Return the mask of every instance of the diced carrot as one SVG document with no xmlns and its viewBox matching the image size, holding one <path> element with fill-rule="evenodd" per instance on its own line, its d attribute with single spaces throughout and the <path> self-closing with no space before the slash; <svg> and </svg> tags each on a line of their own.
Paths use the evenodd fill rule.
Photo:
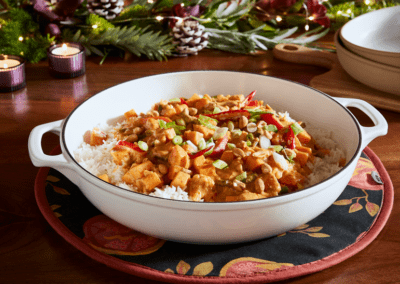
<svg viewBox="0 0 400 284">
<path fill-rule="evenodd" d="M 172 179 L 171 186 L 179 187 L 183 189 L 184 188 L 185 188 L 190 178 L 190 174 L 180 171 L 180 173 L 179 171 L 173 180 Z"/>
</svg>

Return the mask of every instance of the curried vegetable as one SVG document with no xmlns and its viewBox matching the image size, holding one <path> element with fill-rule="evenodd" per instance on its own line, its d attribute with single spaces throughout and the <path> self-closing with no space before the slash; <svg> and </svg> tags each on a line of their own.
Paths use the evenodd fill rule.
<svg viewBox="0 0 400 284">
<path fill-rule="evenodd" d="M 138 192 L 149 194 L 165 186 L 179 187 L 187 192 L 192 201 L 225 202 L 267 198 L 304 189 L 307 177 L 311 174 L 315 157 L 322 157 L 330 154 L 329 150 L 322 148 L 302 126 L 302 122 L 297 122 L 277 112 L 262 101 L 254 99 L 256 91 L 252 91 L 248 96 L 238 95 L 218 95 L 214 97 L 194 95 L 190 98 L 178 98 L 156 103 L 147 114 L 138 114 L 133 110 L 126 112 L 124 121 L 114 128 L 113 135 L 118 141 L 112 149 L 110 153 L 115 164 L 123 170 L 122 181 Z M 108 136 L 95 127 L 91 133 L 90 142 L 91 146 L 102 145 Z M 112 179 L 105 173 L 97 176 L 105 181 L 112 184 Z"/>
</svg>

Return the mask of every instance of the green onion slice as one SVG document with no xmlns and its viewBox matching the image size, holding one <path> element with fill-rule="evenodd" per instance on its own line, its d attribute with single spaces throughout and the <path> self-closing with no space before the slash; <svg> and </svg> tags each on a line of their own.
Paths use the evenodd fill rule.
<svg viewBox="0 0 400 284">
<path fill-rule="evenodd" d="M 219 169 L 224 169 L 228 167 L 228 165 L 225 161 L 221 160 L 217 159 L 219 160 L 214 161 L 213 163 L 214 167 L 218 168 Z"/>
<path fill-rule="evenodd" d="M 226 127 L 220 127 L 216 129 L 214 133 L 212 138 L 216 140 L 217 140 L 225 136 L 225 135 L 228 131 L 228 128 Z"/>
<path fill-rule="evenodd" d="M 290 125 L 290 126 L 292 129 L 294 133 L 294 135 L 296 135 L 304 131 L 304 129 L 296 122 Z"/>
<path fill-rule="evenodd" d="M 247 140 L 246 143 L 248 147 L 250 147 L 252 143 L 251 141 Z"/>
<path fill-rule="evenodd" d="M 272 148 L 276 151 L 274 152 L 279 152 L 283 150 L 283 147 L 279 145 L 274 145 L 270 146 Z"/>
<path fill-rule="evenodd" d="M 232 135 L 235 137 L 239 137 L 242 133 L 242 131 L 238 129 L 233 131 L 232 130 Z"/>
<path fill-rule="evenodd" d="M 205 149 L 207 145 L 206 146 L 206 142 L 204 138 L 201 138 L 198 143 L 198 149 L 201 150 Z"/>
<path fill-rule="evenodd" d="M 227 125 L 229 131 L 233 131 L 234 129 L 234 123 L 231 121 L 229 121 Z"/>
<path fill-rule="evenodd" d="M 236 177 L 237 180 L 242 181 L 246 180 L 247 176 L 247 172 L 244 172 L 242 173 L 237 176 Z"/>
<path fill-rule="evenodd" d="M 147 151 L 148 150 L 148 146 L 146 142 L 142 141 L 139 141 L 138 144 L 139 148 L 144 151 Z"/>
<path fill-rule="evenodd" d="M 290 190 L 289 189 L 287 186 L 283 186 L 282 188 L 281 186 L 281 190 L 280 193 L 286 193 Z"/>
<path fill-rule="evenodd" d="M 172 98 L 174 99 L 170 99 L 169 102 L 178 102 L 182 101 L 178 98 Z"/>
<path fill-rule="evenodd" d="M 181 145 L 183 141 L 182 136 L 176 135 L 178 136 L 175 136 L 172 140 L 173 144 L 177 145 Z"/>
<path fill-rule="evenodd" d="M 270 125 L 264 125 L 263 128 L 264 130 L 273 132 L 277 132 L 278 130 L 276 126 L 272 124 L 268 124 Z"/>
<path fill-rule="evenodd" d="M 217 107 L 215 107 L 213 111 L 213 114 L 219 113 L 222 111 Z"/>
<path fill-rule="evenodd" d="M 229 149 L 233 149 L 236 148 L 235 144 L 231 143 L 227 143 L 227 145 Z"/>
<path fill-rule="evenodd" d="M 208 127 L 206 128 L 214 129 L 214 130 L 218 128 L 210 122 L 213 121 L 214 121 L 218 123 L 219 122 L 215 119 L 202 115 L 200 115 L 198 119 L 198 121 L 199 121 L 201 125 Z"/>
</svg>

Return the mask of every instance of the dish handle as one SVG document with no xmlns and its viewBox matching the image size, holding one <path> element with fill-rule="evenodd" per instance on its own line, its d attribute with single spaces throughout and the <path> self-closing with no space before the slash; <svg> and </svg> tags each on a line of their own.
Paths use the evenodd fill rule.
<svg viewBox="0 0 400 284">
<path fill-rule="evenodd" d="M 360 126 L 362 134 L 362 140 L 361 149 L 363 149 L 374 139 L 380 136 L 386 135 L 388 131 L 388 124 L 386 120 L 380 112 L 374 107 L 370 104 L 365 101 L 359 99 L 334 97 L 335 100 L 345 107 L 354 107 L 359 109 L 365 113 L 373 122 L 376 126 L 368 127 Z"/>
<path fill-rule="evenodd" d="M 36 167 L 51 167 L 59 171 L 65 175 L 69 179 L 74 183 L 78 185 L 79 180 L 78 180 L 72 164 L 69 163 L 62 154 L 52 156 L 44 154 L 41 144 L 42 138 L 44 134 L 48 132 L 52 132 L 59 135 L 61 131 L 61 126 L 64 120 L 60 120 L 40 125 L 35 127 L 31 132 L 28 141 L 28 145 L 29 155 L 32 162 Z"/>
</svg>

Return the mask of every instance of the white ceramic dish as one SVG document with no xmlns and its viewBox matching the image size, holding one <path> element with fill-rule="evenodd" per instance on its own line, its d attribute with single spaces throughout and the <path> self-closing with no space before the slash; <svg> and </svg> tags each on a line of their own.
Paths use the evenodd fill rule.
<svg viewBox="0 0 400 284">
<path fill-rule="evenodd" d="M 356 80 L 368 86 L 378 90 L 396 95 L 400 95 L 400 68 L 399 68 L 378 63 L 362 57 L 346 49 L 339 36 L 339 31 L 335 35 L 335 44 L 338 57 L 340 63 L 347 73 Z"/>
<path fill-rule="evenodd" d="M 344 25 L 341 30 L 340 36 L 344 44 L 348 49 L 357 54 L 371 60 L 400 68 L 400 6 L 396 6 L 394 7 L 386 8 L 367 13 L 357 17 Z"/>
<path fill-rule="evenodd" d="M 34 165 L 40 167 L 49 166 L 58 170 L 78 186 L 86 197 L 102 212 L 123 225 L 156 237 L 182 242 L 209 244 L 219 244 L 234 243 L 255 240 L 277 235 L 307 222 L 319 215 L 334 202 L 344 189 L 351 177 L 362 150 L 372 139 L 387 133 L 387 123 L 381 114 L 368 103 L 355 99 L 334 98 L 304 85 L 268 76 L 246 73 L 223 71 L 191 71 L 151 76 L 127 82 L 98 93 L 78 106 L 65 120 L 57 121 L 35 127 L 30 134 L 28 146 L 31 159 Z M 335 138 L 346 151 L 347 165 L 338 173 L 321 183 L 302 191 L 268 199 L 223 203 L 214 203 L 179 201 L 159 198 L 137 193 L 111 185 L 92 175 L 74 161 L 73 152 L 82 141 L 85 131 L 91 129 L 99 123 L 109 122 L 133 107 L 138 112 L 146 112 L 155 102 L 176 97 L 190 97 L 193 93 L 214 95 L 219 94 L 246 94 L 257 89 L 257 99 L 262 99 L 276 109 L 289 111 L 291 117 L 310 122 L 318 127 L 332 130 Z M 62 154 L 57 156 L 48 156 L 43 153 L 41 143 L 42 134 L 50 131 L 60 134 Z M 354 106 L 365 112 L 376 123 L 375 127 L 361 127 L 345 106 Z"/>
</svg>

